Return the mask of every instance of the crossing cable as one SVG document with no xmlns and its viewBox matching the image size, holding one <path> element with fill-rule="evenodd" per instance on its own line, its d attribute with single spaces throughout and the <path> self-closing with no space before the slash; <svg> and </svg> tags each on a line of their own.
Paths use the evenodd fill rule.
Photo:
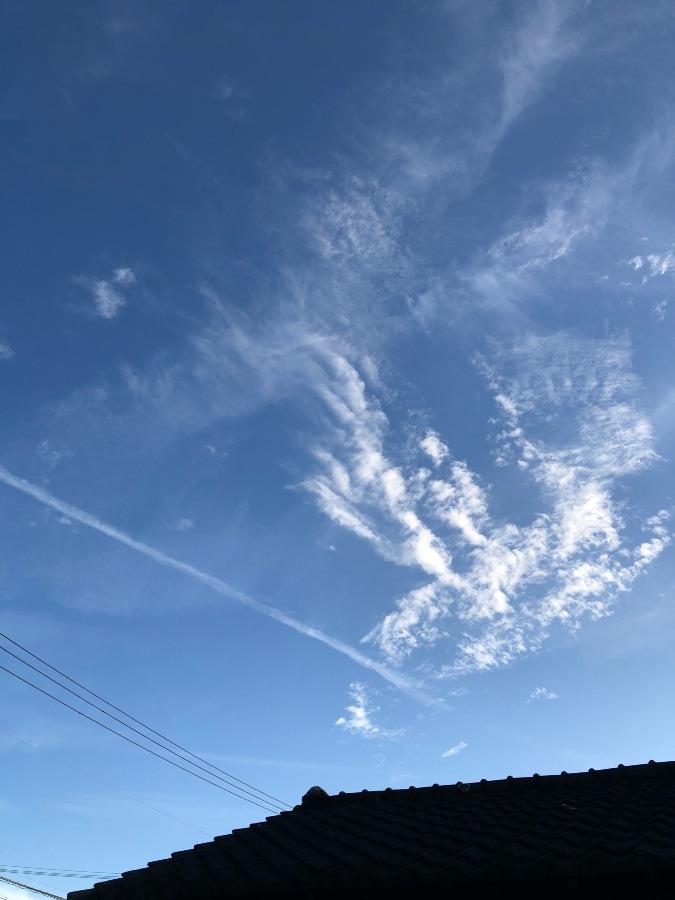
<svg viewBox="0 0 675 900">
<path fill-rule="evenodd" d="M 0 873 L 4 873 L 24 875 L 38 875 L 50 877 L 77 878 L 92 878 L 96 877 L 106 879 L 119 878 L 121 873 L 111 873 L 80 870 L 45 868 L 17 866 L 0 865 Z"/>
<path fill-rule="evenodd" d="M 43 672 L 8 649 L 0 646 L 1 650 L 61 688 L 95 709 L 141 737 L 182 760 L 190 765 L 227 784 L 244 794 L 247 794 L 260 800 L 264 799 L 257 794 L 239 787 L 226 779 L 193 762 L 187 758 L 165 746 L 142 732 L 83 697 L 75 691 L 62 684 L 56 679 Z M 269 806 L 277 806 L 277 804 L 263 800 Z M 286 807 L 278 806 L 280 811 Z"/>
<path fill-rule="evenodd" d="M 229 779 L 231 786 L 241 791 L 240 785 L 253 791 L 258 795 L 275 802 L 269 805 L 278 805 L 283 809 L 289 809 L 289 804 L 261 790 L 202 758 L 188 749 L 152 728 L 66 674 L 4 633 L 0 631 L 0 637 L 12 644 L 28 655 L 65 679 L 152 734 L 201 763 Z M 159 746 L 163 746 L 137 730 L 79 695 L 64 685 L 58 685 L 119 723 Z M 42 675 L 55 683 L 60 684 L 45 673 L 41 672 L 29 663 L 21 659 L 6 648 L 0 647 L 5 652 L 13 656 L 25 665 L 29 666 Z M 194 766 L 190 760 L 186 760 L 178 754 L 174 754 Z M 174 753 L 169 747 L 161 747 L 169 752 Z M 238 784 L 231 784 L 232 780 Z M 219 778 L 217 774 L 213 777 Z"/>
<path fill-rule="evenodd" d="M 0 881 L 6 883 L 17 886 L 48 898 L 53 898 L 53 900 L 65 900 L 62 897 L 20 882 L 0 875 Z"/>
<path fill-rule="evenodd" d="M 63 700 L 31 682 L 9 669 L 0 664 L 0 670 L 4 671 L 17 679 L 86 719 L 152 755 L 189 774 L 239 799 L 247 801 L 263 809 L 267 812 L 278 813 L 277 809 L 272 808 L 240 794 L 204 777 L 169 758 L 160 754 L 107 725 L 97 720 Z"/>
</svg>

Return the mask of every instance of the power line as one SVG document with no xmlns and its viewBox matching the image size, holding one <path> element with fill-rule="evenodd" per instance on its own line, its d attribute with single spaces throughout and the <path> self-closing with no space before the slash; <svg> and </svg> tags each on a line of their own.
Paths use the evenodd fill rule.
<svg viewBox="0 0 675 900">
<path fill-rule="evenodd" d="M 39 875 L 49 877 L 78 878 L 96 878 L 108 879 L 120 877 L 120 873 L 109 873 L 83 870 L 61 869 L 57 869 L 46 867 L 29 867 L 0 865 L 0 873 L 16 874 L 23 875 Z"/>
<path fill-rule="evenodd" d="M 3 882 L 14 885 L 49 898 L 53 898 L 53 900 L 65 900 L 62 897 L 20 882 L 0 875 L 0 881 Z"/>
<path fill-rule="evenodd" d="M 82 870 L 66 870 L 25 867 L 13 867 L 0 867 L 0 873 L 16 874 L 21 875 L 38 875 L 48 877 L 56 877 L 86 879 L 92 878 L 111 879 L 120 877 L 120 873 L 89 872 Z"/>
<path fill-rule="evenodd" d="M 241 793 L 249 795 L 263 801 L 268 806 L 275 806 L 280 811 L 286 808 L 275 801 L 271 803 L 263 798 L 269 795 L 260 796 L 263 792 L 254 793 L 242 788 L 205 767 L 193 762 L 188 758 L 184 756 L 145 734 L 133 726 L 126 723 L 122 720 L 76 692 L 48 674 L 43 672 L 35 666 L 23 659 L 5 647 L 0 646 L 0 650 L 4 652 L 45 678 L 109 718 L 153 744 L 170 753 L 188 764 L 229 785 Z M 258 790 L 253 788 L 254 792 Z"/>
<path fill-rule="evenodd" d="M 0 670 L 4 671 L 39 692 L 109 732 L 114 734 L 144 751 L 197 778 L 239 799 L 247 801 L 269 812 L 276 813 L 277 810 L 237 793 L 216 782 L 212 781 L 197 773 L 162 755 L 92 717 L 68 703 L 45 690 L 5 667 L 0 664 Z"/>
<path fill-rule="evenodd" d="M 213 764 L 144 723 L 60 670 L 4 633 L 0 631 L 0 637 L 4 639 L 49 669 L 114 710 L 172 746 L 180 750 L 199 762 L 220 773 L 227 778 L 246 788 L 253 790 L 256 794 L 273 801 L 284 809 L 288 809 L 290 805 L 276 797 L 261 790 Z M 98 707 L 94 707 L 108 716 L 116 718 Z M 79 697 L 93 706 L 89 700 Z M 24 665 L 31 665 L 24 661 L 20 660 Z M 43 673 L 39 673 L 46 677 L 51 677 Z M 65 689 L 71 691 L 67 687 L 60 685 Z M 164 746 L 165 751 L 170 749 Z M 9 653 L 5 648 L 0 648 Z M 122 723 L 126 727 L 132 727 Z"/>
<path fill-rule="evenodd" d="M 0 733 L 36 752 L 40 753 L 55 762 L 119 794 L 124 797 L 148 808 L 205 836 L 211 838 L 211 834 L 175 816 L 115 787 L 47 753 L 42 748 L 23 740 L 0 729 Z"/>
</svg>

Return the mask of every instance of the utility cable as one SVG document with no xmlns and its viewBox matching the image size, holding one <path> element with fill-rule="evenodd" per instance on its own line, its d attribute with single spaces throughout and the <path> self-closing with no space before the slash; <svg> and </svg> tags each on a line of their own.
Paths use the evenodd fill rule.
<svg viewBox="0 0 675 900">
<path fill-rule="evenodd" d="M 285 809 L 289 809 L 289 804 L 256 788 L 252 785 L 227 772 L 221 768 L 210 763 L 206 760 L 152 728 L 66 674 L 4 633 L 0 631 L 0 636 L 40 663 L 116 711 L 151 733 L 202 763 L 219 772 L 228 778 L 275 802 Z M 110 712 L 105 714 L 110 716 Z"/>
<path fill-rule="evenodd" d="M 67 763 L 48 753 L 39 747 L 10 734 L 0 728 L 0 733 L 19 743 L 20 743 L 32 750 L 40 753 L 55 762 L 109 789 L 118 794 L 168 818 L 205 836 L 211 838 L 211 834 L 142 800 L 115 787 Z"/>
<path fill-rule="evenodd" d="M 49 877 L 78 878 L 94 878 L 111 879 L 120 877 L 120 873 L 110 873 L 80 870 L 62 869 L 16 866 L 9 866 L 5 865 L 0 867 L 0 873 L 24 875 L 39 875 Z"/>
<path fill-rule="evenodd" d="M 0 881 L 25 889 L 48 898 L 53 898 L 53 900 L 64 900 L 66 899 L 59 896 L 34 887 L 0 875 Z"/>
<path fill-rule="evenodd" d="M 98 725 L 109 732 L 118 736 L 137 747 L 181 770 L 239 799 L 247 801 L 263 809 L 268 812 L 277 813 L 277 810 L 263 805 L 248 797 L 238 794 L 218 783 L 210 780 L 145 746 L 85 713 L 5 667 L 0 664 L 0 670 L 4 671 L 17 679 L 86 719 Z"/>
<path fill-rule="evenodd" d="M 43 672 L 32 664 L 22 659 L 16 654 L 4 647 L 0 646 L 0 650 L 4 652 L 34 671 L 109 718 L 138 735 L 144 740 L 148 741 L 180 759 L 188 764 L 229 785 L 241 793 L 263 801 L 267 806 L 276 806 L 279 812 L 288 807 L 281 806 L 276 803 L 269 802 L 257 793 L 253 793 L 237 785 L 204 767 L 148 736 L 133 726 L 129 725 L 120 719 L 65 685 L 61 684 L 58 680 Z"/>
</svg>

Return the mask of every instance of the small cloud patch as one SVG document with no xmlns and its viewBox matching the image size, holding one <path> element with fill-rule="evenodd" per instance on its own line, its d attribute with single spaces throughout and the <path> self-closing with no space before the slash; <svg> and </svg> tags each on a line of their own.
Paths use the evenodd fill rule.
<svg viewBox="0 0 675 900">
<path fill-rule="evenodd" d="M 352 702 L 347 708 L 348 716 L 341 716 L 336 720 L 335 724 L 352 734 L 370 738 L 392 738 L 395 733 L 385 730 L 373 722 L 373 715 L 378 712 L 379 707 L 371 707 L 366 687 L 362 682 L 352 682 L 350 686 L 350 695 Z"/>
<path fill-rule="evenodd" d="M 559 698 L 559 695 L 549 690 L 544 687 L 539 687 L 533 691 L 530 695 L 528 702 L 531 702 L 535 700 L 554 700 Z"/>
<path fill-rule="evenodd" d="M 440 439 L 437 433 L 429 431 L 421 442 L 421 447 L 424 451 L 431 459 L 435 466 L 439 466 L 449 455 L 449 449 Z"/>
<path fill-rule="evenodd" d="M 39 458 L 51 468 L 54 469 L 62 460 L 73 456 L 72 452 L 68 448 L 64 446 L 59 449 L 51 445 L 46 438 L 37 444 L 35 451 Z"/>
<path fill-rule="evenodd" d="M 126 300 L 110 283 L 104 280 L 98 280 L 92 285 L 91 290 L 95 305 L 96 313 L 102 318 L 110 320 L 116 317 L 121 309 L 126 305 Z"/>
<path fill-rule="evenodd" d="M 133 270 L 127 267 L 116 268 L 113 274 L 113 281 L 118 284 L 125 286 L 135 284 L 137 280 L 136 276 L 133 271 Z"/>
<path fill-rule="evenodd" d="M 457 755 L 468 746 L 464 741 L 460 741 L 460 742 L 442 753 L 441 758 L 447 758 L 452 757 Z"/>
<path fill-rule="evenodd" d="M 664 321 L 666 317 L 666 313 L 668 302 L 667 300 L 662 300 L 656 304 L 653 310 L 656 322 L 660 323 Z"/>
<path fill-rule="evenodd" d="M 117 267 L 109 279 L 92 279 L 82 276 L 75 278 L 75 282 L 89 291 L 94 307 L 89 309 L 93 314 L 106 320 L 114 320 L 128 303 L 123 291 L 137 283 L 136 275 L 130 267 Z"/>
</svg>

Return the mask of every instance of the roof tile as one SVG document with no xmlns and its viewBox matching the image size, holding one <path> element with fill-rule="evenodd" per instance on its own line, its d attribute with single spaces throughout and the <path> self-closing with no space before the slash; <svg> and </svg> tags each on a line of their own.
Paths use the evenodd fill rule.
<svg viewBox="0 0 675 900">
<path fill-rule="evenodd" d="M 303 897 L 352 893 L 354 897 L 407 886 L 412 897 L 420 885 L 443 887 L 500 883 L 541 884 L 553 878 L 576 884 L 598 877 L 675 877 L 675 763 L 651 763 L 607 770 L 555 775 L 401 790 L 370 791 L 332 796 L 313 788 L 295 809 L 203 844 L 84 891 L 69 893 L 70 900 L 141 900 L 285 895 Z"/>
</svg>

